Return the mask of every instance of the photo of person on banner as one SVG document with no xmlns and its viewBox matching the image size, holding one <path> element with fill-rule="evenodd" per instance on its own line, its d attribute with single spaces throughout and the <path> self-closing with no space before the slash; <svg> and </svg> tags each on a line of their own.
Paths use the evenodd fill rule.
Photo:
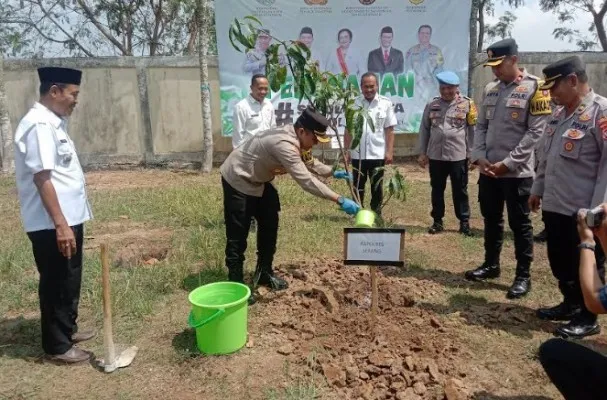
<svg viewBox="0 0 607 400">
<path fill-rule="evenodd" d="M 426 102 L 436 96 L 439 90 L 436 74 L 443 71 L 444 59 L 442 52 L 437 46 L 431 44 L 432 28 L 430 25 L 421 25 L 418 29 L 418 39 L 419 43 L 408 50 L 405 57 L 405 71 L 412 70 L 415 74 L 415 98 L 420 101 Z"/>
<path fill-rule="evenodd" d="M 321 69 L 323 66 L 321 62 L 322 59 L 316 48 L 313 48 L 314 37 L 312 27 L 306 26 L 301 29 L 299 36 L 299 41 L 303 43 L 311 52 L 310 59 L 311 62 L 316 62 Z"/>
<path fill-rule="evenodd" d="M 396 75 L 403 73 L 404 69 L 404 56 L 402 51 L 392 47 L 392 43 L 394 36 L 393 27 L 387 26 L 382 28 L 380 35 L 380 47 L 369 52 L 367 67 L 369 72 L 378 73 L 382 76 L 386 73 L 392 73 Z"/>
<path fill-rule="evenodd" d="M 272 38 L 270 35 L 270 30 L 266 29 L 261 29 L 258 34 L 255 48 L 251 50 L 247 51 L 243 67 L 243 71 L 251 75 L 266 74 L 266 65 L 267 61 L 265 53 L 271 44 Z M 286 64 L 286 59 L 284 59 L 284 55 L 280 55 L 280 60 L 281 64 Z"/>
<path fill-rule="evenodd" d="M 343 28 L 339 30 L 337 37 L 339 46 L 336 50 L 330 52 L 326 62 L 325 68 L 326 70 L 335 74 L 345 73 L 346 76 L 355 75 L 358 77 L 365 72 L 361 53 L 356 49 L 352 47 L 353 35 L 351 29 Z"/>
</svg>

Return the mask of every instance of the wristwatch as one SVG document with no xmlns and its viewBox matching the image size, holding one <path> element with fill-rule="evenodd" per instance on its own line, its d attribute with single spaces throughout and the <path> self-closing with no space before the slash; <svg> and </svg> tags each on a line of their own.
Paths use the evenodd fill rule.
<svg viewBox="0 0 607 400">
<path fill-rule="evenodd" d="M 343 205 L 344 201 L 344 197 L 343 196 L 339 196 L 337 200 L 337 204 L 342 205 Z"/>
<path fill-rule="evenodd" d="M 587 249 L 593 251 L 595 251 L 595 244 L 586 242 L 581 242 L 577 247 L 580 249 Z"/>
</svg>

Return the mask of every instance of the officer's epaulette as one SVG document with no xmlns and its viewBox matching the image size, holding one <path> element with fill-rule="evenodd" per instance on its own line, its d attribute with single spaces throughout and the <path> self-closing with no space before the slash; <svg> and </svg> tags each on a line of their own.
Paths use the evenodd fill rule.
<svg viewBox="0 0 607 400">
<path fill-rule="evenodd" d="M 463 98 L 467 100 L 472 100 L 470 97 L 466 96 L 460 96 Z"/>
<path fill-rule="evenodd" d="M 607 98 L 599 95 L 596 95 L 593 101 L 599 105 L 602 111 L 607 109 Z"/>
</svg>

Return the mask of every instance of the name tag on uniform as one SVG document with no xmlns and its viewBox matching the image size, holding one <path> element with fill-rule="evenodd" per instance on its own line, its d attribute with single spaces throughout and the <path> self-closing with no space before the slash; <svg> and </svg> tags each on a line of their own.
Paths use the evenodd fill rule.
<svg viewBox="0 0 607 400">
<path fill-rule="evenodd" d="M 60 139 L 60 143 L 67 143 L 67 139 Z"/>
</svg>

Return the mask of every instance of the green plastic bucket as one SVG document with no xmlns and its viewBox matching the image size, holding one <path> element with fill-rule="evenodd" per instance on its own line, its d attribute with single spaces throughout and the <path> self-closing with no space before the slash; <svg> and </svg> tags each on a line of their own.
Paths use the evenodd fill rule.
<svg viewBox="0 0 607 400">
<path fill-rule="evenodd" d="M 247 331 L 248 299 L 251 294 L 249 287 L 243 284 L 234 282 L 217 282 L 202 286 L 190 292 L 188 298 L 192 306 L 188 321 L 189 326 L 196 330 L 197 347 L 203 354 L 227 354 L 237 351 L 245 345 L 247 338 Z"/>
<path fill-rule="evenodd" d="M 356 216 L 356 227 L 373 227 L 375 220 L 376 214 L 372 211 L 363 209 L 359 211 L 358 212 Z"/>
</svg>

